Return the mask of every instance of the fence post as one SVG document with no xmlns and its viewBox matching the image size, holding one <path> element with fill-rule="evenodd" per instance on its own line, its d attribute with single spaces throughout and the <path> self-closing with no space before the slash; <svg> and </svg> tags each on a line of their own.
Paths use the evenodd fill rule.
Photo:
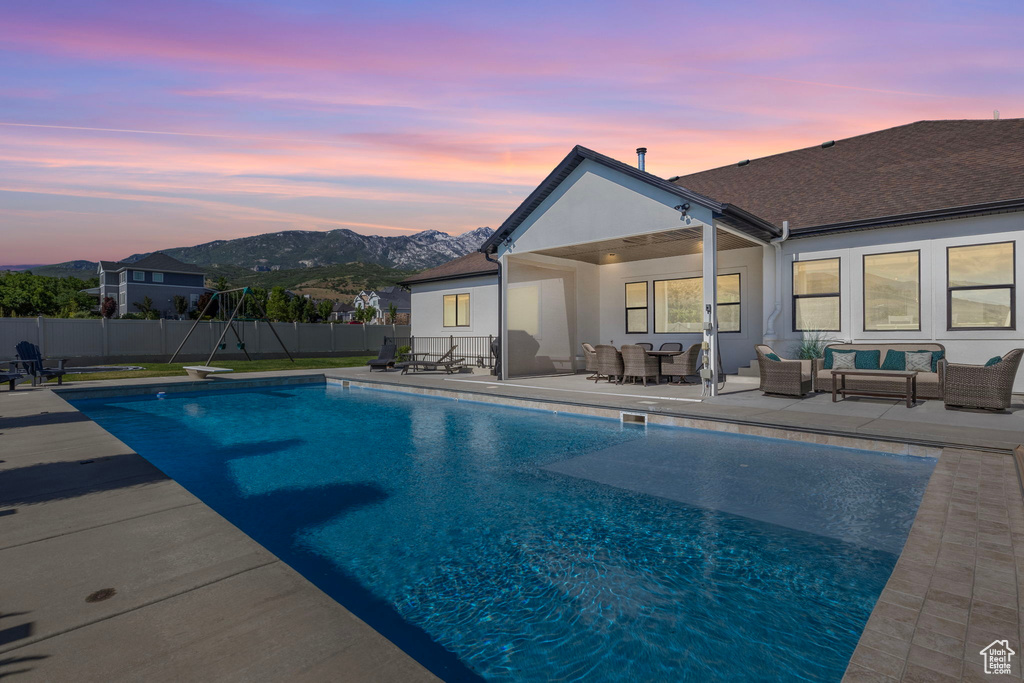
<svg viewBox="0 0 1024 683">
<path fill-rule="evenodd" d="M 40 353 L 44 358 L 47 354 L 46 343 L 44 338 L 45 334 L 45 324 L 43 316 L 37 316 L 37 339 L 40 350 Z"/>
<path fill-rule="evenodd" d="M 365 351 L 369 350 L 369 346 L 367 338 L 366 325 L 365 321 L 362 325 L 363 349 Z"/>
<path fill-rule="evenodd" d="M 161 318 L 159 319 L 160 335 L 161 338 L 160 343 L 161 355 L 167 355 L 167 330 L 165 324 L 165 319 Z"/>
<path fill-rule="evenodd" d="M 295 332 L 295 336 L 296 342 L 295 341 L 296 348 L 295 350 L 296 354 L 301 353 L 301 342 L 300 338 L 301 334 L 298 321 L 293 321 L 293 328 Z"/>
<path fill-rule="evenodd" d="M 335 329 L 335 323 L 330 321 L 330 332 L 331 340 L 330 349 L 332 354 L 336 354 Z"/>
</svg>

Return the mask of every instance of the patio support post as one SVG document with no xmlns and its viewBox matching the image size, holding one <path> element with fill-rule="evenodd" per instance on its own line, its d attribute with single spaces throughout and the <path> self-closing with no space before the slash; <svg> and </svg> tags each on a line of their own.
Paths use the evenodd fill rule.
<svg viewBox="0 0 1024 683">
<path fill-rule="evenodd" d="M 711 373 L 709 396 L 716 396 L 718 392 L 718 363 L 717 284 L 717 232 L 713 222 L 706 222 L 703 227 L 703 272 L 704 320 L 711 320 L 711 329 L 704 329 L 703 339 L 708 345 L 707 351 Z M 706 313 L 710 309 L 710 316 Z"/>
<path fill-rule="evenodd" d="M 508 362 L 509 356 L 507 327 L 507 288 L 509 276 L 509 261 L 507 252 L 499 256 L 500 262 L 499 290 L 498 294 L 500 302 L 499 330 L 500 344 L 500 357 L 501 370 L 498 380 L 506 380 L 509 375 Z"/>
</svg>

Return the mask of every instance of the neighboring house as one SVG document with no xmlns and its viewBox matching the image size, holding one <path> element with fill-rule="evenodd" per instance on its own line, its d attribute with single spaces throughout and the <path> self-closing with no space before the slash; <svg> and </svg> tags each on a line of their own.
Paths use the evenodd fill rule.
<svg viewBox="0 0 1024 683">
<path fill-rule="evenodd" d="M 1024 344 L 1015 282 L 1024 276 L 1024 259 L 1016 259 L 1017 244 L 1024 241 L 1024 119 L 920 122 L 666 180 L 631 165 L 576 146 L 481 248 L 502 264 L 498 272 L 481 260 L 461 259 L 406 280 L 416 305 L 415 335 L 447 334 L 452 317 L 470 334 L 502 334 L 505 376 L 567 371 L 582 367 L 580 343 L 699 342 L 704 338 L 720 350 L 726 373 L 751 362 L 754 344 L 765 341 L 786 357 L 804 336 L 818 331 L 832 338 L 863 342 L 939 342 L 953 362 L 980 363 Z M 712 310 L 718 326 L 703 334 L 707 306 Z"/>
<path fill-rule="evenodd" d="M 97 292 L 101 303 L 107 296 L 118 302 L 118 315 L 139 311 L 133 304 L 142 302 L 147 295 L 152 299 L 154 309 L 158 310 L 163 318 L 177 316 L 173 303 L 174 295 L 184 296 L 188 301 L 190 310 L 195 308 L 201 295 L 210 290 L 205 287 L 205 271 L 199 267 L 179 261 L 160 252 L 155 252 L 136 262 L 120 262 L 100 261 L 98 267 L 100 284 Z"/>
<path fill-rule="evenodd" d="M 340 302 L 336 302 L 333 306 L 330 321 L 350 322 L 353 318 L 353 314 L 356 310 L 354 306 L 350 304 Z"/>
<path fill-rule="evenodd" d="M 356 309 L 362 309 L 371 305 L 377 312 L 372 324 L 390 324 L 389 311 L 393 303 L 397 311 L 396 324 L 409 324 L 411 316 L 411 293 L 398 286 L 389 286 L 375 290 L 362 290 L 354 299 L 353 304 Z"/>
<path fill-rule="evenodd" d="M 437 267 L 422 272 L 405 279 L 398 284 L 411 290 L 411 304 L 416 313 L 412 322 L 412 335 L 421 337 L 440 336 L 485 336 L 498 334 L 498 317 L 496 304 L 498 295 L 497 275 L 498 263 L 488 261 L 483 253 L 474 252 Z"/>
</svg>

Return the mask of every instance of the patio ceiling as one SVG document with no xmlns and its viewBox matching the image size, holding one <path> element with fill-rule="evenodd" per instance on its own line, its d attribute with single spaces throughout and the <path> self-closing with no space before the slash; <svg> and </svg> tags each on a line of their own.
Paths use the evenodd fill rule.
<svg viewBox="0 0 1024 683">
<path fill-rule="evenodd" d="M 580 261 L 598 265 L 628 262 L 702 253 L 702 228 L 694 227 L 673 230 L 542 250 L 533 253 L 549 256 Z M 722 251 L 759 246 L 758 243 L 719 229 L 717 233 L 718 250 Z"/>
</svg>

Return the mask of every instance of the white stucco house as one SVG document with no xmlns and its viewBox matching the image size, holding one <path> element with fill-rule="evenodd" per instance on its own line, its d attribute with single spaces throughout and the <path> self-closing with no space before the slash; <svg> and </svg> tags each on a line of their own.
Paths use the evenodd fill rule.
<svg viewBox="0 0 1024 683">
<path fill-rule="evenodd" d="M 951 362 L 979 363 L 1023 344 L 1015 282 L 1024 275 L 1016 250 L 1024 235 L 1024 119 L 919 122 L 685 176 L 662 179 L 633 166 L 578 146 L 571 151 L 476 253 L 408 279 L 402 284 L 412 290 L 413 335 L 494 335 L 501 336 L 503 377 L 565 372 L 583 368 L 580 343 L 698 342 L 704 339 L 721 352 L 725 373 L 751 363 L 754 345 L 763 341 L 787 355 L 806 333 L 820 331 L 839 341 L 941 342 Z"/>
</svg>

